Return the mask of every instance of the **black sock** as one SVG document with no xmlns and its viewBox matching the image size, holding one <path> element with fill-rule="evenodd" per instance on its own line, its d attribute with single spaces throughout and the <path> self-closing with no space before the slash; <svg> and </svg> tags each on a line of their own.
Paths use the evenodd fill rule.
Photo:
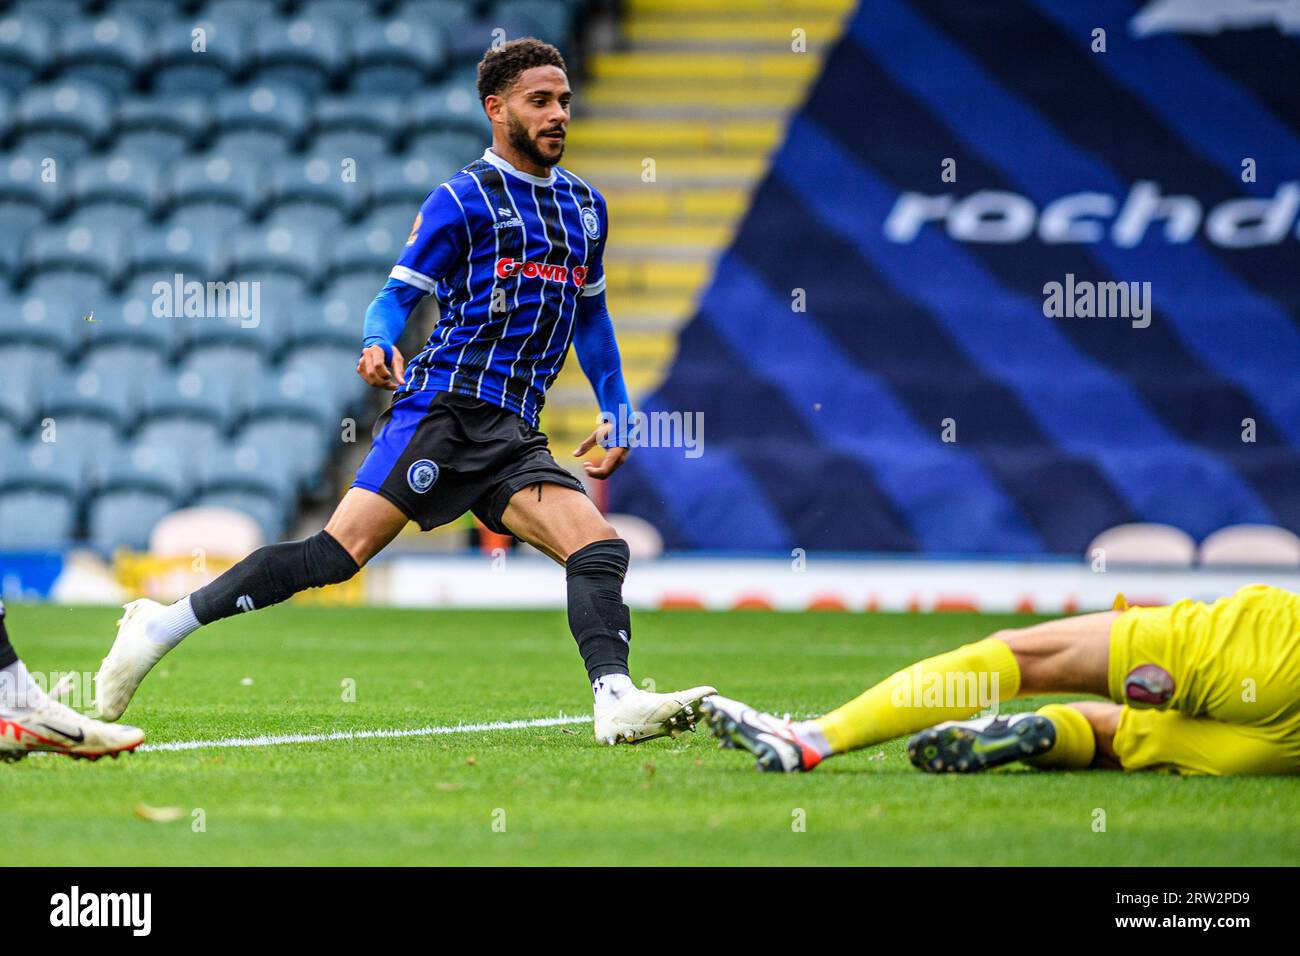
<svg viewBox="0 0 1300 956">
<path fill-rule="evenodd" d="M 191 594 L 189 602 L 197 620 L 205 625 L 241 612 L 258 609 L 279 603 L 303 590 L 343 582 L 354 576 L 359 569 L 352 557 L 328 532 L 322 531 L 310 538 L 266 546 L 253 552 L 214 581 Z"/>
<path fill-rule="evenodd" d="M 629 561 L 629 547 L 622 538 L 596 541 L 573 553 L 566 563 L 569 624 L 583 658 L 591 681 L 610 674 L 628 674 L 628 659 L 631 630 L 629 610 L 622 600 L 622 586 Z"/>
<path fill-rule="evenodd" d="M 5 615 L 4 605 L 0 602 L 0 668 L 6 667 L 18 661 L 18 656 L 8 637 L 4 619 Z"/>
</svg>

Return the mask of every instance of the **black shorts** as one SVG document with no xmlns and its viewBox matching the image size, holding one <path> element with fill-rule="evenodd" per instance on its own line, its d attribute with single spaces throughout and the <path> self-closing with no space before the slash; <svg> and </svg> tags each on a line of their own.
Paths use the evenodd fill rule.
<svg viewBox="0 0 1300 956">
<path fill-rule="evenodd" d="M 397 399 L 381 414 L 374 426 L 372 447 L 351 485 L 372 491 L 391 501 L 425 532 L 456 519 L 470 510 L 493 532 L 511 534 L 500 521 L 510 498 L 521 489 L 538 483 L 554 483 L 586 493 L 581 480 L 557 464 L 549 451 L 547 437 L 511 411 L 476 398 L 445 392 L 412 392 Z"/>
</svg>

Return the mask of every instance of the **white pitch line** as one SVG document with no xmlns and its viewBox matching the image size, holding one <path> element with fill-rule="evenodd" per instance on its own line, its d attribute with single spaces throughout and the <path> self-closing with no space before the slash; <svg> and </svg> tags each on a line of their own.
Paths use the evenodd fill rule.
<svg viewBox="0 0 1300 956">
<path fill-rule="evenodd" d="M 180 741 L 141 745 L 136 752 L 180 751 L 217 748 L 263 747 L 292 744 L 384 738 L 399 738 L 558 726 L 592 722 L 592 716 L 560 716 L 556 717 L 437 726 L 411 729 L 352 731 L 341 731 L 324 734 L 293 734 L 191 741 Z"/>
</svg>

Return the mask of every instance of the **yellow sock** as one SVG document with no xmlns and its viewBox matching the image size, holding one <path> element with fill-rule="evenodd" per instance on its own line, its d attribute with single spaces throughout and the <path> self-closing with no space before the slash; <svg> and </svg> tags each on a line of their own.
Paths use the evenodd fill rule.
<svg viewBox="0 0 1300 956">
<path fill-rule="evenodd" d="M 1005 642 L 989 638 L 922 661 L 892 675 L 844 705 L 814 722 L 835 754 L 860 748 L 922 730 L 942 721 L 966 719 L 998 702 L 1014 698 L 1019 692 L 1020 672 L 1014 655 Z"/>
<path fill-rule="evenodd" d="M 1059 767 L 1064 768 L 1086 768 L 1092 763 L 1096 746 L 1095 735 L 1086 717 L 1078 710 L 1065 704 L 1048 704 L 1036 712 L 1052 721 L 1056 731 L 1056 742 L 1052 749 L 1041 755 L 1023 759 L 1024 763 L 1041 768 Z"/>
</svg>

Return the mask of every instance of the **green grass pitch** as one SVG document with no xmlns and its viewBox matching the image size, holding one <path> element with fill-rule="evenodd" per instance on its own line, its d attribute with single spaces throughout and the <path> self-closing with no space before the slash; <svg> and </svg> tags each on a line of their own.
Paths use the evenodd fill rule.
<svg viewBox="0 0 1300 956">
<path fill-rule="evenodd" d="M 1266 865 L 1300 859 L 1299 779 L 1183 779 L 1175 776 L 1013 771 L 974 777 L 933 777 L 911 770 L 900 741 L 835 759 L 808 775 L 758 775 L 749 756 L 719 750 L 705 732 L 628 747 L 596 746 L 586 725 L 241 748 L 140 753 L 94 764 L 44 756 L 0 767 L 0 827 L 8 837 L 4 863 L 47 865 L 807 864 Z M 228 620 L 191 638 L 148 679 L 126 717 L 159 742 L 420 727 L 590 714 L 590 694 L 562 612 L 443 612 L 289 606 Z M 669 689 L 703 683 L 776 711 L 809 714 L 829 709 L 909 661 L 1030 619 L 947 613 L 938 615 L 662 612 L 634 615 L 633 677 Z M 114 632 L 116 609 L 10 605 L 8 621 L 16 645 L 32 670 L 94 671 Z M 181 809 L 174 822 L 146 822 L 132 810 L 140 803 Z M 355 682 L 355 701 L 344 700 L 348 680 Z"/>
</svg>

